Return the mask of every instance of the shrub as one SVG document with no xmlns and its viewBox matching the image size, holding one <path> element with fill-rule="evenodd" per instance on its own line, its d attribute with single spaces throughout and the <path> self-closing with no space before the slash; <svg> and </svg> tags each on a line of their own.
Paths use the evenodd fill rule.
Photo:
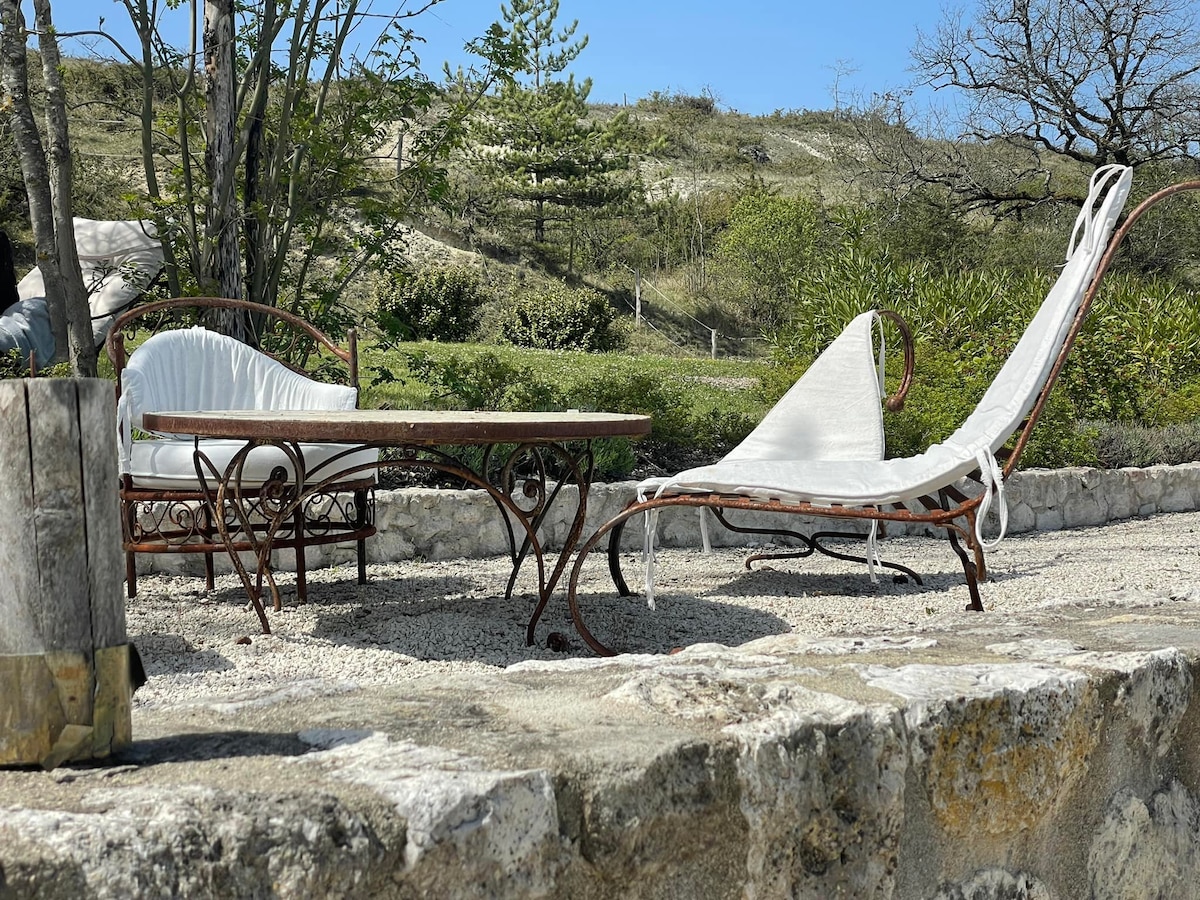
<svg viewBox="0 0 1200 900">
<path fill-rule="evenodd" d="M 1190 422 L 1158 428 L 1095 422 L 1092 426 L 1098 464 L 1106 468 L 1139 467 L 1154 465 L 1175 465 L 1200 459 L 1200 423 Z"/>
<path fill-rule="evenodd" d="M 463 342 L 475 331 L 479 309 L 490 298 L 477 273 L 463 267 L 444 267 L 416 272 L 399 272 L 386 279 L 377 296 L 377 319 L 382 329 L 392 338 L 406 340 L 422 339 L 451 342 Z"/>
<path fill-rule="evenodd" d="M 531 411 L 561 408 L 562 402 L 556 388 L 541 379 L 527 366 L 510 364 L 491 351 L 474 357 L 461 357 L 453 354 L 438 360 L 426 353 L 408 354 L 408 364 L 411 372 L 430 386 L 435 400 L 450 408 L 477 410 Z"/>
<path fill-rule="evenodd" d="M 1004 355 L 984 350 L 980 356 L 972 355 L 972 348 L 949 351 L 920 346 L 917 350 L 917 376 L 902 411 L 884 415 L 887 455 L 891 458 L 912 456 L 949 437 L 967 418 L 1003 363 Z M 1063 390 L 1054 390 L 1019 461 L 1021 468 L 1096 464 L 1096 453 L 1090 429 L 1077 427 L 1075 409 Z"/>
<path fill-rule="evenodd" d="M 618 349 L 624 343 L 624 336 L 616 326 L 616 312 L 603 295 L 591 289 L 573 289 L 560 285 L 553 285 L 535 293 L 529 293 L 520 297 L 502 313 L 500 326 L 503 337 L 512 345 L 538 349 L 600 352 Z"/>
</svg>

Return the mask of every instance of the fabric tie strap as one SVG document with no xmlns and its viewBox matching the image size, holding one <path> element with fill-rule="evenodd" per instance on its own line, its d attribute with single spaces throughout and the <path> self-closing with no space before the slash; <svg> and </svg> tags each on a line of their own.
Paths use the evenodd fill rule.
<svg viewBox="0 0 1200 900">
<path fill-rule="evenodd" d="M 975 523 L 975 537 L 981 549 L 985 551 L 992 550 L 1000 544 L 1006 535 L 1008 520 L 1008 511 L 1005 497 L 1002 471 L 994 454 L 988 450 L 980 450 L 976 455 L 976 460 L 979 464 L 983 486 L 983 493 Z M 999 534 L 989 542 L 983 538 L 981 528 L 992 507 L 993 494 L 997 502 L 997 510 L 999 522 Z"/>
</svg>

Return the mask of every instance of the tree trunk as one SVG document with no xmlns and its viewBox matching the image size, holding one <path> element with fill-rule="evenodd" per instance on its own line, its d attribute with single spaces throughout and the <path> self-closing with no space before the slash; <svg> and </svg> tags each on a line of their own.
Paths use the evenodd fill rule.
<svg viewBox="0 0 1200 900">
<path fill-rule="evenodd" d="M 155 67 L 153 53 L 154 25 L 148 5 L 126 2 L 126 7 L 138 37 L 140 58 L 140 106 L 139 110 L 142 164 L 147 186 L 147 193 L 155 201 L 161 200 L 162 196 L 157 176 L 154 140 L 155 112 Z M 179 296 L 181 292 L 178 260 L 171 240 L 163 239 L 162 245 L 168 290 L 171 296 Z M 159 235 L 166 236 L 169 232 L 165 215 L 157 214 L 155 220 Z M 196 31 L 193 11 L 191 33 L 193 51 L 195 45 Z M 190 89 L 191 79 L 190 73 L 186 78 L 183 90 Z"/>
<path fill-rule="evenodd" d="M 45 120 L 49 151 L 49 187 L 51 196 L 53 235 L 66 320 L 67 346 L 56 345 L 56 354 L 61 358 L 68 350 L 74 374 L 78 377 L 97 377 L 97 357 L 87 290 L 83 282 L 73 228 L 73 165 L 70 152 L 65 90 L 62 75 L 62 68 L 49 0 L 34 0 L 35 18 L 41 55 L 46 96 Z M 47 295 L 52 290 L 47 279 Z"/>
<path fill-rule="evenodd" d="M 30 219 L 34 234 L 36 260 L 43 273 L 53 336 L 57 352 L 64 353 L 68 345 L 64 294 L 58 287 L 60 283 L 57 255 L 54 239 L 53 213 L 45 154 L 29 100 L 25 20 L 18 0 L 0 0 L 0 63 L 4 85 L 11 99 L 10 124 L 28 198 Z"/>
<path fill-rule="evenodd" d="M 206 138 L 205 162 L 210 189 L 206 223 L 206 242 L 202 280 L 206 293 L 241 300 L 243 292 L 238 235 L 237 203 L 235 190 L 236 168 L 236 114 L 237 104 L 235 70 L 233 0 L 205 0 L 203 43 L 205 68 Z M 240 311 L 222 311 L 230 314 L 221 317 L 218 324 L 222 331 L 244 341 L 251 336 Z"/>
</svg>

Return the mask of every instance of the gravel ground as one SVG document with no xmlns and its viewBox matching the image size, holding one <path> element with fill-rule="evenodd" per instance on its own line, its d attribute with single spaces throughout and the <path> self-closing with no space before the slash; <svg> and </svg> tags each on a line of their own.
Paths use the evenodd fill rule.
<svg viewBox="0 0 1200 900">
<path fill-rule="evenodd" d="M 127 604 L 128 631 L 143 657 L 150 680 L 135 696 L 137 705 L 242 700 L 274 695 L 311 680 L 364 686 L 395 683 L 441 671 L 483 671 L 525 660 L 591 655 L 571 626 L 563 589 L 559 589 L 539 624 L 537 646 L 524 646 L 525 624 L 533 608 L 532 577 L 524 572 L 511 601 L 502 597 L 509 569 L 505 558 L 372 565 L 367 586 L 357 586 L 351 566 L 311 571 L 308 603 L 296 603 L 289 575 L 284 575 L 285 609 L 270 614 L 274 635 L 262 635 L 235 576 L 219 577 L 216 590 L 206 594 L 201 578 L 152 576 L 139 577 L 139 596 Z M 616 599 L 601 552 L 588 559 L 579 593 L 585 621 L 597 636 L 626 651 L 659 652 L 704 640 L 734 645 L 766 635 L 793 631 L 814 636 L 916 632 L 963 625 L 968 594 L 959 563 L 944 540 L 914 537 L 883 541 L 884 558 L 908 565 L 924 577 L 925 587 L 896 582 L 888 575 L 872 586 L 863 565 L 824 558 L 762 562 L 749 572 L 743 565 L 747 550 L 721 549 L 706 556 L 695 550 L 659 550 L 656 611 L 649 610 L 643 598 Z M 1059 604 L 1098 606 L 1141 605 L 1200 596 L 1200 512 L 1122 521 L 1105 527 L 1012 536 L 987 556 L 991 579 L 981 587 L 988 614 L 1003 614 Z M 642 583 L 639 558 L 627 554 L 624 573 L 631 586 Z M 555 651 L 545 647 L 550 631 L 565 634 L 569 647 Z"/>
</svg>

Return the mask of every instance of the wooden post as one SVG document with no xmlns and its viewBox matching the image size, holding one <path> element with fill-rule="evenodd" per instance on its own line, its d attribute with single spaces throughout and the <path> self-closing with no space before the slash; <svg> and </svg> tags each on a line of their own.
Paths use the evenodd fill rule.
<svg viewBox="0 0 1200 900">
<path fill-rule="evenodd" d="M 718 333 L 716 328 L 710 329 L 711 337 L 711 357 L 713 360 L 717 359 L 717 341 Z"/>
<path fill-rule="evenodd" d="M 113 383 L 98 379 L 14 379 L 0 381 L 0 578 L 0 765 L 40 764 L 49 769 L 66 761 L 104 757 L 131 742 L 131 650 L 127 642 L 121 586 L 122 564 L 116 466 L 117 454 Z"/>
<path fill-rule="evenodd" d="M 641 281 L 640 270 L 635 272 L 635 328 L 640 328 L 642 320 L 642 304 Z"/>
</svg>

